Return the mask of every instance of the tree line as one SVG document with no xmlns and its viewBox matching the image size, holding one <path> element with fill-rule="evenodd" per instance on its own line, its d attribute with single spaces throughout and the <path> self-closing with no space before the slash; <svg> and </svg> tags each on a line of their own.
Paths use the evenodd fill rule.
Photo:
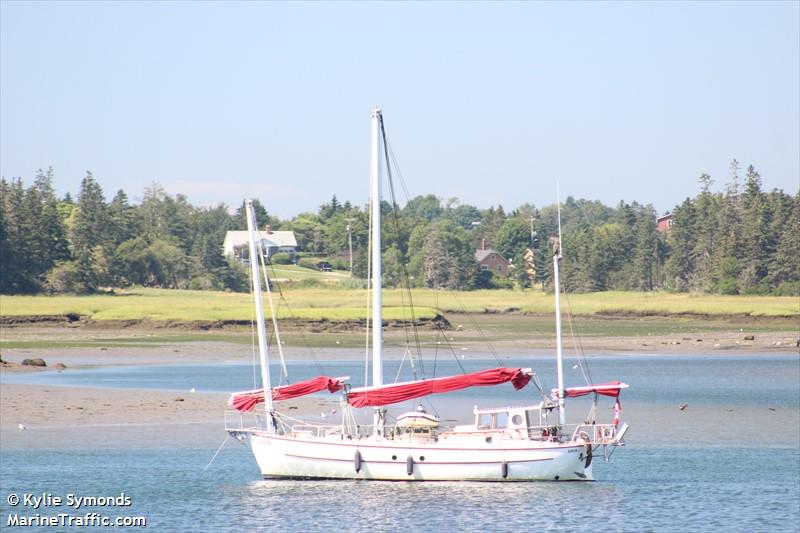
<svg viewBox="0 0 800 533">
<path fill-rule="evenodd" d="M 52 169 L 37 172 L 32 184 L 26 187 L 21 178 L 0 181 L 0 293 L 88 293 L 115 287 L 140 286 L 243 291 L 249 288 L 245 269 L 221 255 L 225 232 L 246 228 L 243 205 L 234 211 L 223 205 L 195 208 L 182 193 L 172 196 L 156 183 L 144 189 L 140 203 L 134 205 L 122 189 L 108 202 L 99 183 L 90 172 L 82 179 L 77 197 L 55 195 Z M 568 291 L 639 290 L 699 291 L 726 294 L 800 294 L 800 192 L 790 195 L 778 190 L 764 192 L 761 176 L 749 165 L 742 180 L 738 162 L 732 162 L 730 179 L 722 192 L 712 192 L 713 179 L 704 173 L 699 179 L 699 192 L 674 208 L 670 230 L 659 232 L 655 208 L 635 202 L 609 207 L 597 201 L 567 198 L 560 207 L 563 242 L 562 281 Z M 464 290 L 537 286 L 552 290 L 552 248 L 558 233 L 558 208 L 554 205 L 539 207 L 526 203 L 507 213 L 502 206 L 483 208 L 429 195 L 410 198 L 403 207 L 382 201 L 382 248 L 384 285 L 411 286 Z M 301 253 L 332 262 L 336 268 L 349 268 L 349 243 L 352 239 L 354 276 L 364 278 L 368 270 L 368 207 L 340 202 L 335 195 L 315 212 L 301 213 L 286 221 L 272 216 L 255 200 L 258 226 L 294 231 Z M 473 255 L 483 245 L 512 261 L 509 278 L 481 269 Z"/>
</svg>

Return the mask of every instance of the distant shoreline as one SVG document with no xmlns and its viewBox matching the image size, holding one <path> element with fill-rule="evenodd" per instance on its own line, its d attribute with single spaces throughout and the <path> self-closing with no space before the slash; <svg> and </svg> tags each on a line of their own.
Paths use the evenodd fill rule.
<svg viewBox="0 0 800 533">
<path fill-rule="evenodd" d="M 66 365 L 65 371 L 77 368 L 130 365 L 229 363 L 252 364 L 254 355 L 253 348 L 237 335 L 229 339 L 172 341 L 169 337 L 158 338 L 150 337 L 147 346 L 114 344 L 119 340 L 111 337 L 108 346 L 102 346 L 102 338 L 96 345 L 70 346 L 69 342 L 82 342 L 74 339 L 62 341 L 64 345 L 4 348 L 2 354 L 3 362 L 0 366 L 1 373 L 35 372 L 59 370 L 58 365 Z M 794 338 L 790 332 L 776 331 L 757 335 L 754 340 L 745 341 L 743 337 L 752 337 L 740 332 L 717 332 L 705 338 L 674 335 L 619 337 L 599 337 L 593 336 L 581 338 L 582 351 L 587 357 L 608 356 L 799 356 Z M 532 356 L 541 357 L 555 353 L 555 342 L 545 339 L 473 339 L 454 339 L 451 344 L 437 345 L 430 341 L 421 343 L 422 357 L 431 358 L 438 352 L 440 357 L 451 357 L 455 353 L 461 358 L 473 359 L 500 358 Z M 284 350 L 289 361 L 360 361 L 364 359 L 364 346 L 347 346 L 353 338 L 347 338 L 348 343 L 309 347 L 288 342 Z M 384 358 L 388 360 L 401 360 L 406 350 L 398 335 L 387 335 Z M 22 360 L 43 358 L 47 367 L 22 366 Z M 565 338 L 565 357 L 572 358 L 576 352 L 574 344 Z M 38 328 L 28 334 L 39 337 L 47 333 Z M 336 338 L 332 333 L 325 337 Z"/>
<path fill-rule="evenodd" d="M 59 362 L 70 364 L 69 359 L 78 356 L 111 365 L 120 360 L 164 362 L 183 361 L 188 357 L 210 360 L 251 359 L 254 334 L 250 324 L 215 328 L 175 324 L 170 322 L 123 324 L 80 322 L 25 322 L 12 325 L 0 323 L 0 349 L 3 360 L 17 362 L 25 358 L 45 358 L 51 365 Z M 567 351 L 574 351 L 577 344 L 586 354 L 597 355 L 619 353 L 690 354 L 797 354 L 800 340 L 800 319 L 769 317 L 727 317 L 723 319 L 703 317 L 622 317 L 578 317 L 564 325 L 564 346 Z M 406 324 L 394 322 L 384 326 L 384 342 L 387 358 L 402 357 L 407 342 L 414 350 L 450 350 L 466 355 L 477 352 L 544 353 L 555 349 L 555 334 L 552 316 L 517 314 L 460 314 L 450 313 L 446 324 L 426 324 L 415 332 Z M 341 359 L 341 355 L 332 356 L 328 353 L 347 348 L 353 355 L 346 359 L 360 359 L 365 349 L 365 327 L 333 321 L 304 321 L 292 323 L 281 321 L 281 337 L 295 359 L 309 359 L 315 357 Z"/>
</svg>

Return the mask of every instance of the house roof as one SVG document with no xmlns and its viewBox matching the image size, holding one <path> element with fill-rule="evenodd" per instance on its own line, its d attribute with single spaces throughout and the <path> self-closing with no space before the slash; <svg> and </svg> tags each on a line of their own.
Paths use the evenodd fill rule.
<svg viewBox="0 0 800 533">
<path fill-rule="evenodd" d="M 475 255 L 475 259 L 477 262 L 481 262 L 485 259 L 491 254 L 495 254 L 502 260 L 507 262 L 505 258 L 500 254 L 496 251 L 489 249 L 484 250 L 476 250 Z"/>
<path fill-rule="evenodd" d="M 268 233 L 265 231 L 259 231 L 259 235 L 264 242 L 266 246 L 291 247 L 297 247 L 297 242 L 293 231 L 271 231 Z M 234 247 L 245 245 L 248 243 L 248 231 L 227 231 L 225 239 L 226 243 Z"/>
</svg>

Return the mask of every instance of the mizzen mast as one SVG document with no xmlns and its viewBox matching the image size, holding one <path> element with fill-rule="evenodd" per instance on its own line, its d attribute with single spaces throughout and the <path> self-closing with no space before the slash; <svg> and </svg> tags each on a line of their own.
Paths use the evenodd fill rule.
<svg viewBox="0 0 800 533">
<path fill-rule="evenodd" d="M 259 350 L 262 384 L 264 392 L 264 398 L 267 428 L 272 433 L 275 429 L 272 415 L 273 409 L 272 390 L 269 373 L 268 363 L 267 340 L 265 327 L 263 305 L 261 293 L 259 270 L 259 259 L 260 255 L 255 244 L 260 242 L 252 203 L 249 199 L 246 203 L 246 215 L 248 231 L 249 252 L 253 293 L 259 344 Z"/>
<path fill-rule="evenodd" d="M 562 427 L 566 425 L 565 400 L 564 377 L 563 373 L 562 336 L 562 332 L 560 302 L 560 293 L 559 262 L 562 256 L 561 243 L 560 194 L 559 195 L 557 206 L 558 216 L 558 240 L 553 254 L 554 282 L 555 308 L 557 347 L 557 374 L 558 396 L 559 423 Z"/>
<path fill-rule="evenodd" d="M 370 197 L 372 230 L 371 235 L 372 245 L 371 249 L 372 301 L 372 387 L 378 387 L 383 385 L 382 358 L 382 315 L 381 252 L 381 187 L 379 173 L 379 129 L 381 117 L 381 109 L 377 107 L 371 112 L 371 144 L 370 171 L 371 193 Z M 374 415 L 374 435 L 383 435 L 384 420 L 383 416 L 384 410 L 380 407 L 376 407 Z"/>
</svg>

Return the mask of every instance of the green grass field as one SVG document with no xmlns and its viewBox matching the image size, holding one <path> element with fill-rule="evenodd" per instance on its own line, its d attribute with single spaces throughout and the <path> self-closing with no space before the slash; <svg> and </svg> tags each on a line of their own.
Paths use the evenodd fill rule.
<svg viewBox="0 0 800 533">
<path fill-rule="evenodd" d="M 346 285 L 350 282 L 352 278 L 349 272 L 336 271 L 328 272 L 323 272 L 302 267 L 295 265 L 285 265 L 277 264 L 270 266 L 269 273 L 271 279 L 282 282 L 301 282 L 305 280 L 313 280 L 321 283 L 333 285 Z M 361 280 L 353 280 L 360 285 Z"/>
<path fill-rule="evenodd" d="M 209 291 L 167 290 L 139 288 L 119 291 L 113 295 L 71 296 L 0 296 L 0 316 L 63 315 L 74 314 L 97 320 L 211 321 L 222 320 L 250 320 L 253 315 L 251 296 L 247 294 Z M 795 297 L 730 296 L 686 294 L 623 292 L 605 292 L 569 295 L 563 299 L 562 307 L 577 316 L 602 316 L 608 314 L 657 315 L 662 316 L 692 314 L 717 316 L 800 317 L 800 300 Z M 512 310 L 538 315 L 552 314 L 553 296 L 536 291 L 518 291 L 504 290 L 463 292 L 416 289 L 411 293 L 417 317 L 432 318 L 437 314 L 502 312 Z M 285 301 L 279 302 L 279 318 L 350 320 L 365 318 L 367 294 L 365 290 L 333 288 L 284 289 Z M 389 320 L 409 318 L 407 293 L 394 289 L 384 291 L 384 317 Z"/>
</svg>

